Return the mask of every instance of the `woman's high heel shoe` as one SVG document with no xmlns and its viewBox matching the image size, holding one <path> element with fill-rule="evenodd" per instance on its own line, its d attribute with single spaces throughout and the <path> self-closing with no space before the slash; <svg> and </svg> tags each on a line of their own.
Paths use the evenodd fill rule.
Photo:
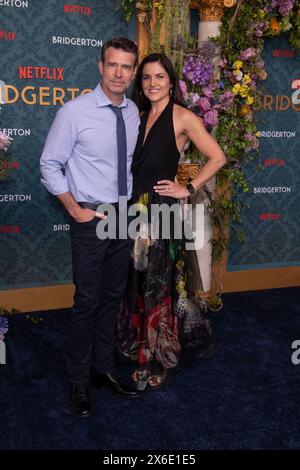
<svg viewBox="0 0 300 470">
<path fill-rule="evenodd" d="M 147 387 L 148 381 L 151 376 L 150 372 L 146 370 L 145 371 L 141 371 L 135 370 L 132 374 L 132 379 L 134 383 L 135 387 L 138 391 L 145 391 L 146 387 Z"/>
<path fill-rule="evenodd" d="M 152 374 L 148 380 L 148 383 L 151 390 L 156 390 L 164 386 L 169 384 L 172 376 L 173 374 L 173 369 L 164 369 L 162 373 L 160 374 Z"/>
</svg>

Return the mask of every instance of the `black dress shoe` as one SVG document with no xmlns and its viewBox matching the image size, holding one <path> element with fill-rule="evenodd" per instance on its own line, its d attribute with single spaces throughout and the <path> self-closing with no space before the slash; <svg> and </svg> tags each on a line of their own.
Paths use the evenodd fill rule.
<svg viewBox="0 0 300 470">
<path fill-rule="evenodd" d="M 122 383 L 119 377 L 115 371 L 109 373 L 98 375 L 94 378 L 93 383 L 97 388 L 104 387 L 110 389 L 114 394 L 119 396 L 123 398 L 132 399 L 139 398 L 140 396 L 136 390 L 129 385 Z"/>
<path fill-rule="evenodd" d="M 91 404 L 89 396 L 89 388 L 88 384 L 71 384 L 70 404 L 70 408 L 73 414 L 77 416 L 85 417 L 90 416 L 91 412 Z"/>
</svg>

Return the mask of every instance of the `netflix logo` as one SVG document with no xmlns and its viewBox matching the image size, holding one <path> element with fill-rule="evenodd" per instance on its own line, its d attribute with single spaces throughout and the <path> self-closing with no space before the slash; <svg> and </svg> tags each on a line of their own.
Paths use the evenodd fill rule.
<svg viewBox="0 0 300 470">
<path fill-rule="evenodd" d="M 64 4 L 64 12 L 67 13 L 79 13 L 87 15 L 91 15 L 92 13 L 92 11 L 90 6 L 74 5 L 70 4 L 66 4 L 65 6 Z"/>
<path fill-rule="evenodd" d="M 260 214 L 260 221 L 265 221 L 270 220 L 274 221 L 276 220 L 280 220 L 280 214 L 278 213 L 264 213 Z"/>
<path fill-rule="evenodd" d="M 18 226 L 5 225 L 1 226 L 0 224 L 0 234 L 7 234 L 20 233 L 21 231 L 20 227 Z"/>
<path fill-rule="evenodd" d="M 281 167 L 285 166 L 285 160 L 283 159 L 265 159 L 264 162 L 264 166 L 267 167 L 274 166 Z"/>
<path fill-rule="evenodd" d="M 280 49 L 274 49 L 272 55 L 274 56 L 272 57 L 281 58 L 291 58 L 295 56 L 295 52 L 294 50 Z"/>
<path fill-rule="evenodd" d="M 14 41 L 16 38 L 16 33 L 14 32 L 12 32 L 0 30 L 0 40 L 10 41 Z"/>
<path fill-rule="evenodd" d="M 16 161 L 15 162 L 11 162 L 6 160 L 3 160 L 1 163 L 3 168 L 7 170 L 16 170 L 20 169 L 20 163 Z"/>
<path fill-rule="evenodd" d="M 51 68 L 43 66 L 19 66 L 18 73 L 19 79 L 41 79 L 54 80 L 63 81 L 64 79 L 63 74 L 64 68 L 54 67 Z"/>
</svg>

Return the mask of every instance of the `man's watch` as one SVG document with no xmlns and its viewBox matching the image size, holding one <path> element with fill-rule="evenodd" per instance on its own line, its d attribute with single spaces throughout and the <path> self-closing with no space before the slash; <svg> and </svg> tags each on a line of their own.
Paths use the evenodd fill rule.
<svg viewBox="0 0 300 470">
<path fill-rule="evenodd" d="M 193 185 L 191 184 L 193 183 L 187 183 L 186 186 L 186 188 L 190 194 L 191 195 L 195 193 L 195 189 Z"/>
</svg>

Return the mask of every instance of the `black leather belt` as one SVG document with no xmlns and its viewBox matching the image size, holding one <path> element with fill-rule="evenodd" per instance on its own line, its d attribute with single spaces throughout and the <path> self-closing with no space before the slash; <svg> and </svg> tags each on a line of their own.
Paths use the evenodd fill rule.
<svg viewBox="0 0 300 470">
<path fill-rule="evenodd" d="M 110 205 L 117 209 L 119 208 L 119 203 L 104 203 L 100 202 L 98 203 L 82 202 L 78 202 L 79 205 L 83 208 L 87 208 L 95 211 L 98 209 L 99 205 L 103 204 Z M 130 201 L 127 201 L 127 205 L 132 203 L 132 200 L 128 200 Z"/>
</svg>

